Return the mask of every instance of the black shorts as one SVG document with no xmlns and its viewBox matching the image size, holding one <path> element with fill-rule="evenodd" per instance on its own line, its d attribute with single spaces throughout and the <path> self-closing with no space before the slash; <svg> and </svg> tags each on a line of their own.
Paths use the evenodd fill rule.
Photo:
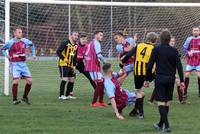
<svg viewBox="0 0 200 134">
<path fill-rule="evenodd" d="M 175 81 L 175 76 L 168 76 L 160 75 L 156 75 L 155 84 L 155 91 L 156 89 L 155 98 L 156 101 L 165 102 L 171 101 L 173 98 L 173 93 Z"/>
<path fill-rule="evenodd" d="M 61 78 L 66 77 L 75 77 L 75 74 L 72 68 L 65 66 L 59 66 L 60 76 Z"/>
<path fill-rule="evenodd" d="M 137 89 L 141 89 L 143 86 L 145 80 L 145 76 L 143 75 L 134 75 L 135 88 Z M 155 76 L 153 73 L 149 81 L 152 82 L 154 80 Z"/>
</svg>

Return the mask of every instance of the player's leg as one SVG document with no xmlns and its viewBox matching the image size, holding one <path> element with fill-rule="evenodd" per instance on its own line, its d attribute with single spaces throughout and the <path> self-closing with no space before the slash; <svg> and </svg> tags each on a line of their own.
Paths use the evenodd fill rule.
<svg viewBox="0 0 200 134">
<path fill-rule="evenodd" d="M 68 99 L 64 94 L 66 84 L 68 80 L 68 78 L 66 76 L 66 70 L 65 72 L 66 67 L 62 66 L 59 66 L 60 78 L 61 78 L 60 87 L 60 93 L 59 98 L 60 100 L 64 100 Z"/>
<path fill-rule="evenodd" d="M 72 68 L 67 67 L 66 72 L 68 73 L 66 75 L 68 79 L 67 88 L 66 93 L 66 97 L 70 99 L 75 99 L 77 98 L 73 96 L 73 91 L 75 79 L 75 74 Z"/>
<path fill-rule="evenodd" d="M 25 62 L 24 65 L 21 69 L 21 74 L 24 78 L 26 82 L 24 89 L 24 92 L 22 101 L 23 101 L 28 104 L 30 104 L 28 97 L 28 95 L 31 89 L 32 83 L 32 77 L 29 69 L 27 65 L 26 64 Z"/>
<path fill-rule="evenodd" d="M 200 65 L 196 67 L 196 73 L 198 81 L 198 95 L 200 98 Z"/>
<path fill-rule="evenodd" d="M 95 91 L 96 87 L 96 84 L 92 79 L 88 71 L 84 71 L 83 73 L 86 78 L 90 81 L 90 83 Z"/>
<path fill-rule="evenodd" d="M 179 99 L 180 104 L 184 104 L 183 98 L 184 96 L 183 92 L 180 88 L 180 80 L 177 76 L 175 80 L 175 81 L 177 89 L 178 97 L 178 101 Z"/>
<path fill-rule="evenodd" d="M 145 96 L 143 91 L 142 90 L 143 85 L 144 81 L 144 76 L 135 75 L 134 78 L 135 82 L 136 94 L 143 94 L 143 97 L 141 98 L 137 98 L 136 101 L 134 109 L 132 110 L 134 114 L 137 110 L 138 112 L 138 117 L 142 119 L 143 117 L 144 119 L 144 111 L 143 106 L 144 96 Z"/>
<path fill-rule="evenodd" d="M 12 86 L 12 90 L 13 100 L 13 104 L 15 104 L 15 105 L 20 103 L 22 101 L 19 101 L 17 97 L 19 96 L 17 96 L 18 90 L 19 81 L 21 77 L 21 72 L 19 67 L 17 63 L 15 64 L 11 63 L 10 68 L 10 70 L 12 74 L 13 79 Z"/>
<path fill-rule="evenodd" d="M 184 96 L 184 100 L 186 100 L 187 96 L 188 91 L 187 93 L 188 90 L 189 82 L 190 81 L 189 77 L 191 74 L 193 70 L 193 67 L 189 65 L 186 65 L 185 78 L 185 83 Z"/>
</svg>

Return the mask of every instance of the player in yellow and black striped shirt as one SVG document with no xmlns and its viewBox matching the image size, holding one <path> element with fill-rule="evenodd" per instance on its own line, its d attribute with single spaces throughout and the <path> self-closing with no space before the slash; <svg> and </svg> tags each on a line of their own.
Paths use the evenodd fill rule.
<svg viewBox="0 0 200 134">
<path fill-rule="evenodd" d="M 75 75 L 74 71 L 76 64 L 76 57 L 77 49 L 78 47 L 76 43 L 78 40 L 78 33 L 76 32 L 72 32 L 72 34 L 69 39 L 68 39 L 61 43 L 61 44 L 57 50 L 57 54 L 59 58 L 58 64 L 60 73 L 60 76 L 62 80 L 60 86 L 60 95 L 59 99 L 65 100 L 68 99 L 75 99 L 77 98 L 72 96 L 72 95 L 74 83 Z M 64 93 L 66 82 L 68 82 L 67 87 L 66 95 L 64 95 Z"/>
<path fill-rule="evenodd" d="M 134 79 L 136 91 L 137 92 L 143 93 L 143 91 L 141 91 L 141 89 L 145 80 L 146 71 L 147 65 L 149 61 L 151 54 L 151 53 L 158 38 L 157 34 L 153 32 L 149 32 L 151 33 L 147 33 L 146 40 L 146 42 L 144 43 L 140 43 L 134 48 L 129 52 L 126 55 L 122 60 L 122 63 L 125 63 L 131 56 L 135 56 L 134 73 Z M 143 99 L 145 98 L 141 98 L 137 100 L 136 99 L 136 104 L 135 109 L 129 114 L 131 115 L 135 114 L 138 108 L 139 112 L 139 117 L 142 118 L 144 117 L 143 106 Z M 152 72 L 152 81 L 153 79 L 153 70 Z"/>
</svg>

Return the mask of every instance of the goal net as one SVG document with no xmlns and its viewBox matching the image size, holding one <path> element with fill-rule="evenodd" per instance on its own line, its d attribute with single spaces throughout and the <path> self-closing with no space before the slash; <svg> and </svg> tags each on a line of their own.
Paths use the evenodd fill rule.
<svg viewBox="0 0 200 134">
<path fill-rule="evenodd" d="M 42 3 L 37 0 L 17 0 L 10 0 L 9 5 L 10 10 L 9 15 L 9 38 L 12 38 L 12 31 L 15 26 L 19 26 L 23 27 L 24 37 L 28 38 L 34 42 L 36 46 L 37 54 L 39 57 L 39 62 L 34 62 L 29 59 L 28 63 L 34 79 L 38 82 L 42 84 L 44 79 L 59 79 L 59 74 L 57 70 L 57 61 L 55 52 L 61 42 L 67 38 L 70 32 L 74 30 L 80 32 L 88 33 L 88 39 L 91 40 L 95 31 L 100 30 L 104 31 L 105 37 L 102 46 L 103 56 L 114 59 L 117 55 L 115 48 L 116 44 L 113 38 L 113 34 L 117 31 L 122 31 L 128 37 L 133 37 L 136 33 L 138 36 L 137 42 L 143 42 L 146 32 L 153 31 L 159 33 L 161 30 L 166 28 L 170 30 L 177 41 L 177 47 L 181 54 L 182 51 L 182 46 L 187 36 L 191 35 L 191 27 L 200 25 L 200 8 L 197 6 L 182 3 L 182 7 L 179 2 L 179 4 L 168 5 L 164 6 L 165 3 L 160 3 L 161 7 L 156 3 L 143 3 L 144 5 L 136 3 L 130 3 L 125 6 L 116 2 L 108 3 L 108 5 L 104 5 L 103 2 L 90 2 L 82 4 L 74 4 L 72 0 L 70 5 L 65 1 L 48 0 Z M 2 1 L 0 5 L 0 40 L 5 41 L 5 36 L 4 36 L 7 22 L 5 20 L 5 1 Z M 1 80 L 0 88 L 4 88 L 4 62 L 3 58 L 1 57 Z M 80 81 L 87 81 L 84 77 L 79 77 Z M 118 67 L 117 61 L 113 61 L 114 64 L 118 70 Z M 28 56 L 31 50 L 27 50 Z M 130 86 L 130 81 L 126 84 Z M 123 4 L 127 4 L 124 1 Z M 200 5 L 198 2 L 197 5 Z"/>
</svg>

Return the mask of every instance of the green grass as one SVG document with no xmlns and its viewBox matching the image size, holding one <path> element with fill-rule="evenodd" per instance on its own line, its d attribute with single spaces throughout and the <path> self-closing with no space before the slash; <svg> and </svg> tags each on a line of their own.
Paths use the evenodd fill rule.
<svg viewBox="0 0 200 134">
<path fill-rule="evenodd" d="M 59 75 L 56 61 L 40 61 L 36 62 L 29 62 L 33 77 L 33 86 L 30 95 L 30 99 L 33 104 L 29 106 L 22 103 L 22 104 L 16 106 L 12 105 L 11 96 L 0 96 L 0 134 L 72 134 L 155 134 L 159 133 L 152 128 L 152 124 L 159 120 L 159 114 L 156 106 L 147 104 L 147 100 L 153 89 L 145 89 L 146 95 L 144 108 L 145 110 L 145 119 L 141 120 L 129 117 L 128 114 L 132 107 L 127 107 L 124 111 L 125 119 L 124 121 L 120 121 L 114 118 L 111 107 L 105 108 L 92 108 L 89 106 L 92 96 L 93 90 L 89 83 L 82 75 L 78 75 L 74 90 L 75 94 L 78 98 L 77 100 L 61 101 L 58 100 L 59 86 Z M 178 104 L 176 90 L 174 94 L 174 100 L 170 109 L 169 118 L 173 132 L 172 134 L 200 134 L 200 100 L 197 96 L 197 86 L 196 77 L 192 75 L 189 90 L 189 100 L 192 105 L 182 105 Z M 131 90 L 134 89 L 132 77 L 130 76 L 122 87 L 126 87 Z M 20 82 L 19 97 L 22 97 L 24 82 Z"/>
</svg>

